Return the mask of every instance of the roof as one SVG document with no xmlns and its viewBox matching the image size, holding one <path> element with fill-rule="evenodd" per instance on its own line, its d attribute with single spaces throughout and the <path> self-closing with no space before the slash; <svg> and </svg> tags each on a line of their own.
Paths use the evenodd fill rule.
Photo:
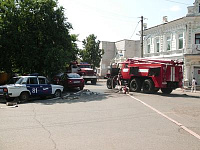
<svg viewBox="0 0 200 150">
<path fill-rule="evenodd" d="M 36 77 L 45 78 L 47 77 L 41 76 L 32 76 L 28 75 L 30 76 L 18 76 L 23 78 Z"/>
<path fill-rule="evenodd" d="M 144 30 L 145 31 L 155 28 L 166 25 L 170 23 L 172 23 L 183 19 L 187 17 L 183 17 L 166 23 L 160 24 L 156 26 L 154 26 Z"/>
</svg>

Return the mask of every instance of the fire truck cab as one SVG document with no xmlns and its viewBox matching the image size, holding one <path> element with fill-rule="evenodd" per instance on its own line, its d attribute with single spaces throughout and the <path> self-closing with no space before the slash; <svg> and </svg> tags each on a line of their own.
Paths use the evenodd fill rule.
<svg viewBox="0 0 200 150">
<path fill-rule="evenodd" d="M 111 76 L 107 81 L 107 85 L 108 89 L 116 88 L 115 87 L 118 81 L 116 80 L 120 79 L 122 85 L 128 85 L 130 89 L 130 91 L 136 92 L 140 92 L 141 90 L 145 93 L 155 93 L 159 91 L 161 89 L 162 92 L 166 94 L 170 94 L 174 89 L 178 88 L 182 88 L 183 73 L 182 68 L 183 63 L 178 61 L 170 60 L 163 60 L 143 59 L 139 59 L 131 58 L 124 61 L 126 62 L 119 63 L 117 68 L 112 68 L 111 71 Z"/>
</svg>

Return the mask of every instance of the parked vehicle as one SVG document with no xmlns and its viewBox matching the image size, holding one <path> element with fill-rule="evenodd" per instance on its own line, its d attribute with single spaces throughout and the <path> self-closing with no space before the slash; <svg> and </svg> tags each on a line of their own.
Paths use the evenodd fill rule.
<svg viewBox="0 0 200 150">
<path fill-rule="evenodd" d="M 97 76 L 96 73 L 92 67 L 92 65 L 87 63 L 88 62 L 82 62 L 78 64 L 77 62 L 74 62 L 70 63 L 70 65 L 67 71 L 72 73 L 76 73 L 80 75 L 84 80 L 86 84 L 88 82 L 86 81 L 91 81 L 91 84 L 96 85 L 97 80 Z"/>
<path fill-rule="evenodd" d="M 115 87 L 116 85 L 119 80 L 122 85 L 128 85 L 130 90 L 130 91 L 137 92 L 143 90 L 144 93 L 154 93 L 160 90 L 160 88 L 162 92 L 166 94 L 170 94 L 174 89 L 178 88 L 182 88 L 183 73 L 182 69 L 183 65 L 183 62 L 176 61 L 172 60 L 164 60 L 142 59 L 144 58 L 138 59 L 131 58 L 124 61 L 126 62 L 119 63 L 117 68 L 112 68 L 111 66 L 111 75 L 109 79 L 107 79 L 107 85 L 108 89 L 116 88 Z"/>
<path fill-rule="evenodd" d="M 63 86 L 50 84 L 46 77 L 42 76 L 20 76 L 18 77 L 14 77 L 12 81 L 12 84 L 8 84 L 6 85 L 0 86 L 0 97 L 4 97 L 7 101 L 13 101 L 15 97 L 16 98 L 19 97 L 19 100 L 22 101 L 26 101 L 30 98 L 29 97 L 37 96 L 44 97 L 51 95 L 54 95 L 54 97 L 61 97 L 61 95 L 63 91 Z"/>
<path fill-rule="evenodd" d="M 53 78 L 53 83 L 55 84 L 59 84 L 65 87 L 63 88 L 66 90 L 73 88 L 80 88 L 78 89 L 83 90 L 84 86 L 84 80 L 79 74 L 75 73 L 61 73 L 57 75 Z"/>
</svg>

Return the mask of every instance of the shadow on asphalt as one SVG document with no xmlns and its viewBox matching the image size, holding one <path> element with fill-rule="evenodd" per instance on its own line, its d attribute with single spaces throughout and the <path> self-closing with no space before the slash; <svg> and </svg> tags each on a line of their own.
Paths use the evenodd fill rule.
<svg viewBox="0 0 200 150">
<path fill-rule="evenodd" d="M 70 104 L 83 102 L 83 103 L 95 101 L 101 101 L 106 100 L 111 97 L 113 97 L 112 93 L 100 93 L 89 91 L 85 94 L 81 93 L 82 92 L 77 89 L 71 89 L 73 90 L 64 91 L 62 97 L 63 98 L 54 98 L 51 96 L 44 99 L 42 99 L 38 97 L 30 98 L 29 101 L 27 101 L 19 104 L 37 103 L 36 104 L 50 105 L 66 103 Z M 5 104 L 6 104 L 6 101 L 4 100 L 0 100 L 0 103 Z M 82 91 L 86 90 L 87 92 L 87 89 L 85 89 Z M 101 86 L 100 84 L 99 86 Z"/>
<path fill-rule="evenodd" d="M 110 94 L 108 93 L 102 94 L 94 92 L 88 92 L 88 94 L 75 94 L 80 92 L 78 91 L 80 90 L 73 89 L 75 90 L 65 91 L 63 94 L 63 98 L 58 98 L 54 99 L 54 98 L 38 100 L 39 99 L 32 99 L 26 102 L 23 103 L 33 103 L 47 105 L 61 104 L 65 103 L 69 104 L 80 103 L 82 102 L 83 103 L 95 101 L 102 101 L 107 99 L 111 97 L 113 97 L 111 93 Z"/>
<path fill-rule="evenodd" d="M 104 86 L 104 85 L 97 83 L 97 84 L 93 86 Z M 92 85 L 94 84 L 88 83 L 84 84 L 87 85 Z"/>
</svg>

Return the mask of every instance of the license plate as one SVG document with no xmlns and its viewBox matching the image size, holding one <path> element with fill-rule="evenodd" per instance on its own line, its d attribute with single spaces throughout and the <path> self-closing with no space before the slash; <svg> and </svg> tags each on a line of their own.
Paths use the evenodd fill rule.
<svg viewBox="0 0 200 150">
<path fill-rule="evenodd" d="M 74 83 L 80 83 L 80 81 L 74 81 Z"/>
</svg>

